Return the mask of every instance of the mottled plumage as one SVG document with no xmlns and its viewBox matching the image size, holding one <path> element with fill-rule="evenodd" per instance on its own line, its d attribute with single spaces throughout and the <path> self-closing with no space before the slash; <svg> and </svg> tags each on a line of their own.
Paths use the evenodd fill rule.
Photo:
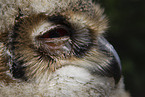
<svg viewBox="0 0 145 97">
<path fill-rule="evenodd" d="M 119 58 L 116 52 L 112 46 L 103 36 L 103 34 L 106 30 L 108 26 L 107 20 L 100 6 L 92 3 L 91 0 L 8 0 L 0 0 L 0 96 L 5 97 L 21 97 L 46 96 L 57 97 L 61 96 L 64 97 L 87 97 L 91 96 L 96 97 L 129 97 L 129 94 L 125 92 L 124 88 L 123 79 L 121 73 L 121 66 Z"/>
</svg>

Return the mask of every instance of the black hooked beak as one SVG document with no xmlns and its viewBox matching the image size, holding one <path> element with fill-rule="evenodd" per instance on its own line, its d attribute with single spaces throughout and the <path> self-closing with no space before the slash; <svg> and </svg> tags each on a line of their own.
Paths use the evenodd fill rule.
<svg viewBox="0 0 145 97">
<path fill-rule="evenodd" d="M 106 56 L 107 54 L 107 56 L 112 58 L 111 62 L 105 67 L 102 67 L 102 72 L 104 76 L 114 77 L 115 81 L 115 83 L 116 85 L 119 81 L 121 77 L 121 71 L 122 69 L 120 59 L 116 51 L 110 43 L 102 36 L 101 35 L 98 39 L 99 49 L 105 53 Z"/>
</svg>

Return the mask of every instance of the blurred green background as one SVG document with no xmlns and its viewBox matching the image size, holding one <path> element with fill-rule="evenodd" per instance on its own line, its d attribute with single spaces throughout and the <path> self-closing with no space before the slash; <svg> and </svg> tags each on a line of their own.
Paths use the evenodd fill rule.
<svg viewBox="0 0 145 97">
<path fill-rule="evenodd" d="M 123 69 L 123 73 L 125 81 L 126 89 L 130 92 L 132 97 L 145 97 L 145 0 L 94 0 L 95 2 L 99 2 L 101 5 L 101 7 L 105 8 L 105 13 L 109 19 L 109 23 L 110 27 L 107 32 L 106 37 L 115 48 L 119 55 L 121 60 Z"/>
</svg>

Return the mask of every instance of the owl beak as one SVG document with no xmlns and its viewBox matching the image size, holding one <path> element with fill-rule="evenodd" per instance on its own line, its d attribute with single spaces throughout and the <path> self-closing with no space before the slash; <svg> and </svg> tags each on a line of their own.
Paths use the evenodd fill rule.
<svg viewBox="0 0 145 97">
<path fill-rule="evenodd" d="M 108 65 L 109 69 L 109 73 L 108 71 L 109 74 L 110 72 L 112 73 L 108 75 L 110 75 L 114 77 L 115 81 L 115 83 L 118 83 L 119 79 L 120 81 L 121 73 L 121 68 L 122 70 L 121 65 L 120 59 L 115 49 L 114 48 L 104 37 L 101 36 L 99 37 L 98 38 L 99 49 L 105 53 L 109 58 L 110 56 L 112 60 L 109 61 L 111 61 Z"/>
<path fill-rule="evenodd" d="M 113 56 L 117 62 L 120 66 L 121 69 L 121 64 L 120 59 L 116 51 L 112 45 L 103 37 L 101 37 L 103 36 L 99 37 L 98 41 L 100 50 L 103 51 L 104 51 L 108 54 L 107 55 Z"/>
</svg>

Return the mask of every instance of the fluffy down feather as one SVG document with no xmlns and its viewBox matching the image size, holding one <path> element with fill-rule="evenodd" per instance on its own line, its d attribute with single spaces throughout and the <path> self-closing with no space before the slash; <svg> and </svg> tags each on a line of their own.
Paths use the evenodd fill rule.
<svg viewBox="0 0 145 97">
<path fill-rule="evenodd" d="M 107 18 L 103 15 L 103 11 L 99 5 L 92 4 L 91 0 L 0 0 L 0 97 L 36 97 L 34 96 L 43 97 L 83 97 L 89 97 L 87 96 L 96 97 L 129 97 L 129 95 L 124 89 L 123 79 L 121 76 L 121 69 L 119 65 L 111 65 L 113 58 L 113 54 L 106 51 L 101 50 L 98 43 L 99 39 L 106 30 L 107 28 Z"/>
</svg>

